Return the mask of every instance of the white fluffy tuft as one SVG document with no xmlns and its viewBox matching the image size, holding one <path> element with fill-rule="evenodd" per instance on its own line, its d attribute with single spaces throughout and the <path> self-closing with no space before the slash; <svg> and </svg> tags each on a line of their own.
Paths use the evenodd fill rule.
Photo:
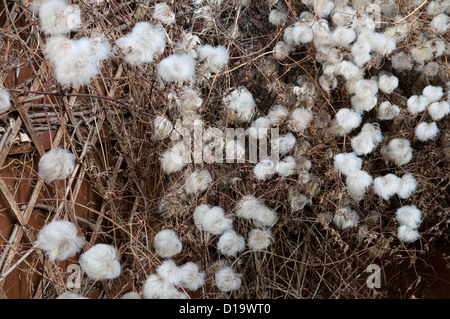
<svg viewBox="0 0 450 319">
<path fill-rule="evenodd" d="M 412 206 L 404 206 L 398 209 L 396 213 L 396 219 L 400 224 L 408 227 L 412 229 L 414 229 L 418 227 L 421 221 L 422 217 L 421 211 L 414 205 L 410 205 Z"/>
<path fill-rule="evenodd" d="M 50 35 L 64 34 L 74 30 L 80 27 L 81 23 L 81 12 L 79 7 L 75 5 L 70 5 L 64 0 L 50 0 L 45 2 L 40 6 L 39 11 L 39 15 L 40 25 L 43 32 Z"/>
<path fill-rule="evenodd" d="M 239 274 L 234 271 L 231 267 L 225 266 L 218 270 L 215 274 L 215 284 L 220 291 L 224 292 L 228 292 L 232 291 L 237 290 L 240 288 L 242 281 L 242 274 Z"/>
<path fill-rule="evenodd" d="M 187 176 L 186 179 L 186 183 L 185 187 L 187 195 L 188 194 L 193 194 L 206 190 L 209 185 L 212 181 L 212 178 L 209 172 L 205 170 L 201 170 L 203 171 L 195 171 Z"/>
<path fill-rule="evenodd" d="M 276 166 L 274 162 L 273 161 L 269 159 L 265 159 L 255 165 L 253 171 L 255 176 L 257 180 L 263 181 L 271 177 L 275 174 L 276 170 Z"/>
<path fill-rule="evenodd" d="M 342 108 L 336 113 L 335 117 L 338 125 L 342 127 L 346 133 L 350 132 L 354 129 L 360 126 L 362 119 L 362 117 L 360 113 L 348 108 Z"/>
<path fill-rule="evenodd" d="M 248 122 L 254 114 L 256 105 L 252 95 L 245 87 L 241 87 L 241 88 L 233 90 L 232 92 L 224 97 L 223 100 L 224 105 L 234 111 L 235 111 L 237 116 L 241 121 Z"/>
<path fill-rule="evenodd" d="M 347 190 L 349 195 L 357 199 L 361 199 L 364 195 L 366 190 L 372 183 L 373 179 L 366 171 L 362 170 L 356 170 L 351 172 L 346 176 L 346 180 Z"/>
<path fill-rule="evenodd" d="M 269 22 L 274 25 L 277 26 L 284 24 L 286 22 L 287 18 L 286 14 L 276 9 L 272 9 L 269 14 Z"/>
<path fill-rule="evenodd" d="M 400 182 L 400 178 L 397 176 L 393 174 L 386 174 L 388 175 L 378 177 L 374 179 L 373 184 L 373 186 L 374 192 L 385 200 L 388 200 L 399 191 Z"/>
<path fill-rule="evenodd" d="M 0 88 L 0 114 L 7 112 L 10 108 L 11 104 L 11 98 L 8 90 L 4 88 Z"/>
<path fill-rule="evenodd" d="M 415 192 L 417 188 L 417 184 L 416 180 L 413 175 L 409 174 L 404 174 L 399 181 L 399 188 L 397 193 L 400 198 L 405 199 L 409 198 Z"/>
<path fill-rule="evenodd" d="M 121 270 L 121 266 L 119 261 L 120 257 L 119 253 L 116 247 L 110 245 L 104 244 L 96 244 L 89 249 L 80 256 L 79 263 L 84 272 L 92 279 L 97 280 L 115 279 L 120 276 Z"/>
<path fill-rule="evenodd" d="M 227 63 L 229 59 L 229 53 L 226 47 L 221 45 L 214 47 L 208 44 L 199 47 L 198 50 L 199 61 L 205 61 L 207 68 L 213 73 L 218 73 L 220 69 L 224 67 Z"/>
<path fill-rule="evenodd" d="M 357 226 L 359 221 L 359 217 L 357 213 L 349 208 L 350 207 L 344 207 L 337 210 L 333 217 L 333 220 L 334 224 L 343 230 Z"/>
<path fill-rule="evenodd" d="M 38 166 L 38 174 L 43 178 L 49 183 L 58 180 L 64 179 L 70 175 L 74 170 L 76 156 L 63 148 L 57 148 L 57 149 L 49 151 L 41 157 Z"/>
<path fill-rule="evenodd" d="M 277 125 L 283 122 L 285 118 L 289 115 L 288 111 L 285 106 L 279 105 L 275 105 L 270 109 L 268 114 L 267 117 L 272 125 Z"/>
<path fill-rule="evenodd" d="M 334 167 L 340 172 L 345 175 L 349 175 L 355 171 L 361 170 L 362 166 L 362 159 L 356 156 L 356 153 L 352 152 L 350 153 L 344 153 L 336 154 L 334 157 Z"/>
<path fill-rule="evenodd" d="M 75 256 L 85 244 L 85 240 L 83 236 L 77 236 L 78 231 L 75 225 L 68 221 L 52 221 L 52 222 L 43 227 L 39 232 L 36 243 L 36 246 L 44 251 L 48 257 L 49 261 L 62 260 Z"/>
<path fill-rule="evenodd" d="M 286 157 L 281 161 L 276 164 L 276 171 L 278 175 L 286 177 L 295 174 L 296 166 L 296 162 L 294 158 L 290 156 Z"/>
<path fill-rule="evenodd" d="M 268 118 L 264 117 L 259 117 L 259 118 L 252 122 L 250 126 L 247 130 L 247 134 L 248 133 L 250 138 L 257 139 L 265 138 L 266 137 L 271 126 L 270 121 Z"/>
<path fill-rule="evenodd" d="M 431 20 L 430 25 L 433 31 L 437 33 L 438 34 L 445 34 L 449 28 L 449 19 L 448 15 L 447 15 L 443 13 L 437 15 Z"/>
<path fill-rule="evenodd" d="M 436 121 L 440 120 L 449 114 L 450 110 L 450 103 L 447 101 L 442 101 L 438 102 L 435 102 L 431 104 L 428 108 L 428 112 L 433 120 Z"/>
<path fill-rule="evenodd" d="M 175 232 L 170 229 L 165 229 L 158 232 L 155 236 L 153 240 L 153 244 L 156 254 L 164 258 L 169 258 L 174 256 L 180 253 L 182 249 L 182 243 Z"/>
<path fill-rule="evenodd" d="M 176 82 L 193 81 L 195 74 L 195 69 L 196 61 L 190 56 L 186 54 L 179 55 L 173 54 L 168 57 L 163 59 L 158 65 L 158 72 L 161 77 L 164 81 L 171 82 Z"/>
<path fill-rule="evenodd" d="M 443 89 L 442 87 L 427 85 L 423 90 L 422 95 L 428 98 L 429 103 L 431 103 L 435 102 L 441 98 L 442 98 L 443 94 Z"/>
<path fill-rule="evenodd" d="M 348 47 L 356 38 L 356 34 L 354 30 L 353 29 L 341 26 L 338 26 L 338 27 L 334 29 L 331 36 L 332 36 L 332 44 L 336 46 Z"/>
<path fill-rule="evenodd" d="M 398 166 L 404 165 L 410 162 L 412 158 L 413 154 L 413 150 L 410 144 L 409 140 L 402 138 L 393 138 L 389 143 L 384 149 L 388 158 L 392 160 Z"/>
<path fill-rule="evenodd" d="M 392 119 L 400 114 L 400 108 L 396 105 L 391 104 L 389 101 L 385 101 L 380 104 L 380 105 L 378 109 L 377 118 L 380 120 L 392 120 Z"/>
<path fill-rule="evenodd" d="M 416 127 L 415 132 L 415 136 L 421 141 L 427 141 L 432 140 L 436 137 L 440 130 L 439 129 L 436 122 L 426 123 L 427 122 L 422 122 Z"/>
<path fill-rule="evenodd" d="M 271 236 L 272 236 L 270 229 L 251 229 L 248 235 L 248 245 L 249 249 L 254 250 L 263 250 L 267 248 L 272 242 Z"/>
<path fill-rule="evenodd" d="M 172 173 L 177 172 L 181 170 L 185 167 L 186 163 L 185 154 L 185 150 L 184 141 L 179 141 L 181 142 L 176 143 L 173 147 L 167 150 L 162 154 L 160 159 L 163 169 L 165 173 Z"/>
<path fill-rule="evenodd" d="M 257 212 L 262 209 L 265 205 L 264 206 L 263 200 L 255 198 L 253 195 L 246 195 L 239 201 L 236 207 L 236 215 L 239 217 L 250 220 L 251 219 L 255 216 L 256 216 Z"/>
<path fill-rule="evenodd" d="M 226 256 L 231 257 L 236 257 L 238 253 L 245 249 L 245 240 L 243 236 L 239 235 L 232 229 L 230 229 L 223 233 L 218 240 L 217 247 L 220 253 Z"/>
<path fill-rule="evenodd" d="M 254 225 L 258 226 L 259 227 L 272 227 L 277 222 L 278 218 L 278 216 L 276 212 L 268 207 L 264 205 L 261 209 L 256 212 L 256 213 L 252 218 Z"/>
<path fill-rule="evenodd" d="M 290 129 L 295 132 L 301 132 L 305 130 L 311 122 L 313 118 L 313 114 L 312 111 L 302 108 L 304 107 L 299 107 L 294 110 L 291 114 L 291 120 L 289 124 Z"/>
<path fill-rule="evenodd" d="M 205 215 L 211 208 L 209 205 L 205 204 L 200 204 L 202 205 L 197 206 L 193 213 L 194 223 L 196 226 L 200 231 L 203 230 L 204 217 Z"/>
<path fill-rule="evenodd" d="M 277 138 L 275 138 L 271 140 L 271 144 L 274 150 L 278 150 L 278 153 L 282 156 L 283 156 L 289 153 L 294 146 L 296 142 L 296 138 L 295 137 L 292 133 L 289 133 L 285 135 L 281 135 Z"/>
<path fill-rule="evenodd" d="M 221 235 L 226 231 L 232 228 L 232 219 L 225 216 L 223 208 L 216 206 L 205 212 L 203 219 L 203 230 L 208 232 L 213 235 Z"/>
<path fill-rule="evenodd" d="M 162 2 L 154 5 L 153 10 L 154 10 L 153 14 L 153 18 L 166 25 L 169 25 L 175 22 L 175 15 L 167 3 Z"/>
<path fill-rule="evenodd" d="M 159 276 L 165 281 L 170 284 L 177 285 L 180 281 L 180 269 L 176 264 L 174 260 L 170 259 L 169 259 L 167 260 L 166 260 L 160 265 L 156 268 L 156 272 L 158 276 Z"/>
<path fill-rule="evenodd" d="M 147 279 L 143 286 L 142 294 L 145 299 L 187 299 L 187 295 L 185 293 L 178 291 L 173 284 L 167 282 L 160 277 L 156 274 L 151 274 Z"/>
<path fill-rule="evenodd" d="M 191 262 L 187 262 L 187 263 L 179 267 L 179 278 L 180 280 L 178 284 L 181 287 L 187 289 L 191 291 L 195 291 L 205 284 L 205 272 L 200 272 L 197 264 Z"/>
<path fill-rule="evenodd" d="M 415 229 L 413 229 L 405 225 L 403 225 L 398 228 L 398 232 L 397 234 L 399 239 L 404 242 L 408 243 L 413 242 L 420 238 L 420 236 L 419 232 Z"/>
<path fill-rule="evenodd" d="M 135 25 L 130 33 L 116 40 L 117 46 L 122 49 L 124 56 L 124 60 L 131 65 L 141 65 L 145 63 L 149 63 L 154 61 L 154 59 L 160 56 L 164 50 L 166 43 L 166 37 L 164 29 L 160 25 L 156 24 L 154 25 L 147 22 L 140 22 Z"/>
<path fill-rule="evenodd" d="M 407 106 L 408 110 L 411 114 L 416 115 L 421 112 L 424 111 L 429 104 L 430 103 L 429 98 L 423 95 L 420 96 L 416 95 L 412 95 L 407 101 Z"/>
<path fill-rule="evenodd" d="M 391 94 L 398 86 L 399 82 L 397 77 L 393 76 L 394 75 L 390 76 L 385 74 L 381 76 L 380 77 L 378 81 L 379 89 L 383 92 L 387 94 Z"/>
</svg>

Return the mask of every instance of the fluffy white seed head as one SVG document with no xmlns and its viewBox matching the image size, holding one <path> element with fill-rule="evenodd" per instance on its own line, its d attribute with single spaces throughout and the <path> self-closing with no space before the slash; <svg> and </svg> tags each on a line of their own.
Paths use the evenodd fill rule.
<svg viewBox="0 0 450 319">
<path fill-rule="evenodd" d="M 142 294 L 145 299 L 187 299 L 187 295 L 185 293 L 181 292 L 172 284 L 162 279 L 159 275 L 155 274 L 151 274 L 147 279 L 143 286 Z"/>
<path fill-rule="evenodd" d="M 296 162 L 294 158 L 290 156 L 287 157 L 286 157 L 281 161 L 279 161 L 276 165 L 276 171 L 278 175 L 283 176 L 289 176 L 295 174 L 296 166 Z"/>
<path fill-rule="evenodd" d="M 215 284 L 220 291 L 224 292 L 228 292 L 232 291 L 237 290 L 240 288 L 242 281 L 242 274 L 237 273 L 230 267 L 227 266 L 223 267 L 215 273 Z"/>
<path fill-rule="evenodd" d="M 273 150 L 278 150 L 278 153 L 282 156 L 283 156 L 289 153 L 294 146 L 296 142 L 296 138 L 295 137 L 292 133 L 289 133 L 285 135 L 281 135 L 277 138 L 271 139 L 271 143 Z"/>
<path fill-rule="evenodd" d="M 377 103 L 377 95 L 373 94 L 367 94 L 365 95 L 356 95 L 351 98 L 352 109 L 357 112 L 359 113 L 368 112 L 374 108 Z"/>
<path fill-rule="evenodd" d="M 407 101 L 407 106 L 408 110 L 411 114 L 416 115 L 421 112 L 424 111 L 429 104 L 430 103 L 429 98 L 423 95 L 417 96 L 419 95 L 412 95 Z"/>
<path fill-rule="evenodd" d="M 265 159 L 255 165 L 253 171 L 255 176 L 257 180 L 263 181 L 271 177 L 275 174 L 276 170 L 276 166 L 274 162 L 273 161 L 269 159 Z"/>
<path fill-rule="evenodd" d="M 156 268 L 156 272 L 158 276 L 162 278 L 165 281 L 171 284 L 176 285 L 180 282 L 180 269 L 176 264 L 174 260 L 170 259 L 169 259 L 167 260 L 166 260 L 160 265 Z"/>
<path fill-rule="evenodd" d="M 285 60 L 288 55 L 292 52 L 292 46 L 286 42 L 284 41 L 278 41 L 275 45 L 273 49 L 275 58 L 281 61 Z"/>
<path fill-rule="evenodd" d="M 121 298 L 122 299 L 142 299 L 142 298 L 140 294 L 136 292 L 128 292 L 124 294 L 123 294 Z"/>
<path fill-rule="evenodd" d="M 205 272 L 200 272 L 198 265 L 192 262 L 187 262 L 187 263 L 179 267 L 179 272 L 180 270 L 179 276 L 180 280 L 178 284 L 179 286 L 192 291 L 195 291 L 205 284 Z"/>
<path fill-rule="evenodd" d="M 237 203 L 236 208 L 236 216 L 249 220 L 256 216 L 257 212 L 262 209 L 265 206 L 263 200 L 256 198 L 252 195 L 246 195 Z"/>
<path fill-rule="evenodd" d="M 378 82 L 372 79 L 363 79 L 361 80 L 356 81 L 355 86 L 355 95 L 362 96 L 372 95 L 376 95 L 378 92 Z"/>
<path fill-rule="evenodd" d="M 175 232 L 170 229 L 165 229 L 158 232 L 155 236 L 153 240 L 153 244 L 156 254 L 164 258 L 170 258 L 180 253 L 182 249 L 182 243 Z"/>
<path fill-rule="evenodd" d="M 185 167 L 187 161 L 185 158 L 185 150 L 184 141 L 179 141 L 181 142 L 176 143 L 173 147 L 167 150 L 162 154 L 160 159 L 162 167 L 165 173 L 170 173 L 177 172 L 181 170 Z"/>
<path fill-rule="evenodd" d="M 427 85 L 423 90 L 422 95 L 428 98 L 429 103 L 432 103 L 442 98 L 443 94 L 443 88 L 438 86 Z"/>
<path fill-rule="evenodd" d="M 347 133 L 351 132 L 354 129 L 360 126 L 362 119 L 362 118 L 361 114 L 351 109 L 345 108 L 341 108 L 336 114 L 335 119 L 336 117 L 337 124 L 343 128 Z"/>
<path fill-rule="evenodd" d="M 426 123 L 427 122 L 422 122 L 416 127 L 415 132 L 415 136 L 421 141 L 427 141 L 432 140 L 436 137 L 440 130 L 439 129 L 436 122 Z"/>
<path fill-rule="evenodd" d="M 195 74 L 195 69 L 196 61 L 190 56 L 186 54 L 179 55 L 173 54 L 168 57 L 163 59 L 158 65 L 158 72 L 161 77 L 164 81 L 171 82 L 178 82 L 193 81 Z"/>
<path fill-rule="evenodd" d="M 359 217 L 357 213 L 349 208 L 350 207 L 344 207 L 339 209 L 334 213 L 333 220 L 334 224 L 343 230 L 357 226 L 359 221 Z"/>
<path fill-rule="evenodd" d="M 351 28 L 344 27 L 342 26 L 337 26 L 339 27 L 335 28 L 331 35 L 332 39 L 332 44 L 336 46 L 348 47 L 356 38 L 356 34 L 354 30 Z"/>
<path fill-rule="evenodd" d="M 409 227 L 405 225 L 403 225 L 398 228 L 398 232 L 397 235 L 400 240 L 406 243 L 410 243 L 415 241 L 420 238 L 420 236 L 419 232 L 415 229 Z"/>
<path fill-rule="evenodd" d="M 55 35 L 68 33 L 80 27 L 81 23 L 81 12 L 79 7 L 75 5 L 70 5 L 64 0 L 50 0 L 45 2 L 40 6 L 39 11 L 39 15 L 40 25 L 43 32 L 50 35 Z"/>
<path fill-rule="evenodd" d="M 311 122 L 313 118 L 313 114 L 311 110 L 308 110 L 302 107 L 299 107 L 294 110 L 291 114 L 291 120 L 289 124 L 290 129 L 295 132 L 301 132 L 305 130 Z"/>
<path fill-rule="evenodd" d="M 378 109 L 377 118 L 380 120 L 392 120 L 392 119 L 400 114 L 400 108 L 396 105 L 391 104 L 389 101 L 385 101 L 380 104 L 380 105 Z"/>
<path fill-rule="evenodd" d="M 413 67 L 413 63 L 411 57 L 406 54 L 405 52 L 396 52 L 393 56 L 391 60 L 392 66 L 395 69 L 399 71 L 411 70 Z"/>
<path fill-rule="evenodd" d="M 4 89 L 5 88 L 0 88 L 0 114 L 7 112 L 10 108 L 11 104 L 11 98 L 8 90 Z"/>
<path fill-rule="evenodd" d="M 237 118 L 244 122 L 248 122 L 254 114 L 256 105 L 252 95 L 245 87 L 241 87 L 241 88 L 233 90 L 230 94 L 226 95 L 223 100 L 225 106 L 236 112 Z"/>
<path fill-rule="evenodd" d="M 382 134 L 380 129 L 378 123 L 367 123 L 363 125 L 360 133 L 351 139 L 351 145 L 354 151 L 358 155 L 366 155 L 372 152 L 381 141 L 382 139 Z"/>
<path fill-rule="evenodd" d="M 378 177 L 374 179 L 373 184 L 373 186 L 374 192 L 385 200 L 389 200 L 390 198 L 398 192 L 400 183 L 400 178 L 397 176 L 393 174 L 386 174 L 388 175 Z"/>
<path fill-rule="evenodd" d="M 36 243 L 36 246 L 44 251 L 48 257 L 49 261 L 62 260 L 75 256 L 85 244 L 85 240 L 83 236 L 79 236 L 76 226 L 72 223 L 68 221 L 52 221 L 52 222 L 43 227 L 39 232 Z"/>
<path fill-rule="evenodd" d="M 404 206 L 400 208 L 396 211 L 396 220 L 402 225 L 404 225 L 410 228 L 414 229 L 418 227 L 421 221 L 422 217 L 421 211 L 414 205 L 410 205 L 412 206 Z"/>
<path fill-rule="evenodd" d="M 391 94 L 398 86 L 399 82 L 398 83 L 398 78 L 392 75 L 393 76 L 390 76 L 385 74 L 381 76 L 380 77 L 378 81 L 379 89 L 383 92 L 387 94 Z"/>
<path fill-rule="evenodd" d="M 218 73 L 220 69 L 222 69 L 227 63 L 229 59 L 229 53 L 226 47 L 221 45 L 214 47 L 208 44 L 199 46 L 198 51 L 199 61 L 205 61 L 207 68 L 213 73 Z"/>
<path fill-rule="evenodd" d="M 284 120 L 288 115 L 288 111 L 284 106 L 280 105 L 274 105 L 269 111 L 267 117 L 272 125 L 277 125 L 283 122 Z"/>
<path fill-rule="evenodd" d="M 203 219 L 203 229 L 213 235 L 220 235 L 226 231 L 232 228 L 232 219 L 225 216 L 223 208 L 216 206 L 206 212 Z"/>
<path fill-rule="evenodd" d="M 62 294 L 55 298 L 56 299 L 89 299 L 89 298 L 81 296 L 81 295 L 68 291 L 64 292 Z"/>
<path fill-rule="evenodd" d="M 200 95 L 198 91 L 188 87 L 186 87 L 180 95 L 178 102 L 179 109 L 182 116 L 187 116 L 194 115 L 197 110 L 202 106 L 203 100 Z"/>
<path fill-rule="evenodd" d="M 205 215 L 211 208 L 209 205 L 205 204 L 200 204 L 202 205 L 197 206 L 193 213 L 194 223 L 199 230 L 203 230 L 204 217 Z"/>
<path fill-rule="evenodd" d="M 251 229 L 248 235 L 248 245 L 249 249 L 254 250 L 263 250 L 267 248 L 272 242 L 272 237 L 271 239 L 272 234 L 270 230 L 271 229 Z"/>
<path fill-rule="evenodd" d="M 352 62 L 343 60 L 339 66 L 339 74 L 345 78 L 347 80 L 357 77 L 360 72 L 360 68 Z"/>
<path fill-rule="evenodd" d="M 397 193 L 400 198 L 405 199 L 411 197 L 414 192 L 415 192 L 417 188 L 417 184 L 416 180 L 413 175 L 409 174 L 404 174 L 401 178 L 399 182 L 399 188 Z"/>
<path fill-rule="evenodd" d="M 357 199 L 361 199 L 364 195 L 366 190 L 372 183 L 373 179 L 366 171 L 362 170 L 355 170 L 346 176 L 346 180 L 347 190 L 349 195 Z"/>
<path fill-rule="evenodd" d="M 170 133 L 172 132 L 173 126 L 172 122 L 164 115 L 160 115 L 155 118 L 154 123 L 154 136 L 156 140 L 161 140 L 169 136 Z"/>
<path fill-rule="evenodd" d="M 75 155 L 66 150 L 62 148 L 56 148 L 58 149 L 51 150 L 44 154 L 41 158 L 38 165 L 38 174 L 43 178 L 49 183 L 58 180 L 64 179 L 74 171 L 75 165 Z"/>
<path fill-rule="evenodd" d="M 427 61 L 433 59 L 433 48 L 430 46 L 418 46 L 416 47 L 412 47 L 410 50 L 410 54 L 413 60 L 420 64 L 424 64 L 426 60 Z"/>
<path fill-rule="evenodd" d="M 358 39 L 352 46 L 351 48 L 351 52 L 353 57 L 354 63 L 359 67 L 363 67 L 365 63 L 366 63 L 372 59 L 370 58 L 372 58 L 370 54 L 371 50 L 371 45 L 369 41 L 365 40 Z"/>
<path fill-rule="evenodd" d="M 153 10 L 153 18 L 166 25 L 169 25 L 175 22 L 175 15 L 172 11 L 168 4 L 164 2 L 162 2 L 154 5 Z"/>
<path fill-rule="evenodd" d="M 355 171 L 361 170 L 362 166 L 362 159 L 358 157 L 357 157 L 356 153 L 352 152 L 350 153 L 344 153 L 336 154 L 334 157 L 334 167 L 340 172 L 345 175 L 349 175 Z"/>
<path fill-rule="evenodd" d="M 311 42 L 313 38 L 313 30 L 306 24 L 301 23 L 297 22 L 292 28 L 292 36 L 293 44 L 298 45 L 299 45 Z"/>
<path fill-rule="evenodd" d="M 116 40 L 117 45 L 122 51 L 124 55 L 124 60 L 131 65 L 141 65 L 145 63 L 150 63 L 154 61 L 154 59 L 160 56 L 164 50 L 166 43 L 166 37 L 164 29 L 158 24 L 152 24 L 148 22 L 140 22 L 135 25 L 130 33 Z"/>
<path fill-rule="evenodd" d="M 264 205 L 261 209 L 256 212 L 252 219 L 254 224 L 255 225 L 259 227 L 272 227 L 277 222 L 278 218 L 278 216 L 276 212 L 268 207 Z"/>
<path fill-rule="evenodd" d="M 433 31 L 438 34 L 445 34 L 449 28 L 449 18 L 447 14 L 442 13 L 437 15 L 431 20 L 430 25 Z"/>
<path fill-rule="evenodd" d="M 428 108 L 428 112 L 433 120 L 436 121 L 440 120 L 449 114 L 450 110 L 450 103 L 447 101 L 442 101 L 438 102 L 435 102 L 431 104 Z"/>
<path fill-rule="evenodd" d="M 399 166 L 409 163 L 412 159 L 413 151 L 409 140 L 402 138 L 395 138 L 391 140 L 387 146 L 387 157 L 393 160 L 396 165 Z"/>
<path fill-rule="evenodd" d="M 111 245 L 103 244 L 96 244 L 89 249 L 80 256 L 79 263 L 84 272 L 92 279 L 97 280 L 115 279 L 121 274 L 120 256 L 117 248 Z"/>
<path fill-rule="evenodd" d="M 238 253 L 245 249 L 245 240 L 243 236 L 237 234 L 234 230 L 230 229 L 223 233 L 218 240 L 217 247 L 220 253 L 226 256 L 231 257 L 236 257 Z"/>
<path fill-rule="evenodd" d="M 209 185 L 212 181 L 212 178 L 209 172 L 205 170 L 201 170 L 203 171 L 195 171 L 187 176 L 186 179 L 186 186 L 185 184 L 186 193 L 191 194 L 193 194 L 206 190 Z"/>
<path fill-rule="evenodd" d="M 272 9 L 269 14 L 269 22 L 274 25 L 277 26 L 284 24 L 286 22 L 287 18 L 286 14 L 276 9 Z"/>
</svg>

